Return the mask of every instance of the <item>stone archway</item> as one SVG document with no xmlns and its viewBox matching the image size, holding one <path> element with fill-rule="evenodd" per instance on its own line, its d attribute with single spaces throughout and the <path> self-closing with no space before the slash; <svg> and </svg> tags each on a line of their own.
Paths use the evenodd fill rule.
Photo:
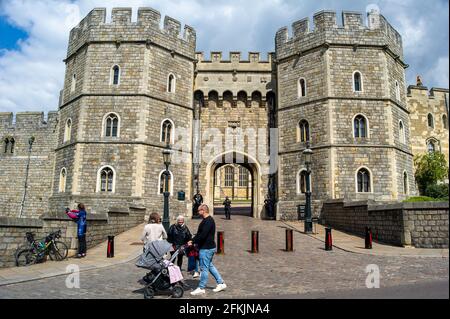
<svg viewBox="0 0 450 319">
<path fill-rule="evenodd" d="M 234 151 L 229 151 L 217 155 L 210 161 L 206 167 L 206 183 L 204 201 L 210 208 L 212 216 L 214 213 L 214 181 L 215 171 L 222 166 L 229 164 L 238 164 L 243 166 L 250 171 L 252 178 L 252 217 L 260 219 L 262 214 L 264 203 L 264 199 L 262 191 L 262 186 L 261 167 L 257 160 L 245 153 Z"/>
</svg>

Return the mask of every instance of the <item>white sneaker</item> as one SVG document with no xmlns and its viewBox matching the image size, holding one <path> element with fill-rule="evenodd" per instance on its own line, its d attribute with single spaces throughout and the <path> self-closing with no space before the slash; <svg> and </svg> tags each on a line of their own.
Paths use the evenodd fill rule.
<svg viewBox="0 0 450 319">
<path fill-rule="evenodd" d="M 195 290 L 191 292 L 191 295 L 195 295 L 193 296 L 198 295 L 205 294 L 205 290 L 200 288 L 196 288 Z"/>
<path fill-rule="evenodd" d="M 215 289 L 212 290 L 215 292 L 219 292 L 227 288 L 226 284 L 224 283 L 220 284 L 218 284 Z"/>
<path fill-rule="evenodd" d="M 194 272 L 193 277 L 194 278 L 196 278 L 200 276 L 200 273 L 199 272 Z"/>
</svg>

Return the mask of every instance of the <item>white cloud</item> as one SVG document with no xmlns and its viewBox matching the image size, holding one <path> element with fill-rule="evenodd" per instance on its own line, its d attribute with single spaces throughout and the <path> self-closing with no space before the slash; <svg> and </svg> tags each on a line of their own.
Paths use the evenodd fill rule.
<svg viewBox="0 0 450 319">
<path fill-rule="evenodd" d="M 20 42 L 17 50 L 6 50 L 0 47 L 0 111 L 36 111 L 57 109 L 59 94 L 63 84 L 65 67 L 62 61 L 65 57 L 69 32 L 93 7 L 107 7 L 109 14 L 112 7 L 152 7 L 158 10 L 164 15 L 169 15 L 194 27 L 197 32 L 197 49 L 207 52 L 213 50 L 231 51 L 238 50 L 245 56 L 247 51 L 260 51 L 265 52 L 274 50 L 274 33 L 281 27 L 290 25 L 293 21 L 308 16 L 322 9 L 349 10 L 365 11 L 366 6 L 374 2 L 379 6 L 381 11 L 403 35 L 406 61 L 411 65 L 408 75 L 414 78 L 416 74 L 423 74 L 428 86 L 448 86 L 448 2 L 439 0 L 429 2 L 409 0 L 396 1 L 390 0 L 366 0 L 362 1 L 344 0 L 338 2 L 327 0 L 302 1 L 296 0 L 262 0 L 256 1 L 228 0 L 59 0 L 0 0 L 0 15 L 5 16 L 10 23 L 26 31 L 30 37 Z"/>
</svg>

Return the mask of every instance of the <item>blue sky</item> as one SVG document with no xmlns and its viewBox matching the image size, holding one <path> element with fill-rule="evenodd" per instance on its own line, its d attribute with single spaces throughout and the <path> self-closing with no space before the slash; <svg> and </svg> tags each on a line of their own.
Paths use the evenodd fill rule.
<svg viewBox="0 0 450 319">
<path fill-rule="evenodd" d="M 65 67 L 62 61 L 65 57 L 69 32 L 93 7 L 106 7 L 109 13 L 112 7 L 152 7 L 158 10 L 164 15 L 168 15 L 194 27 L 197 33 L 197 49 L 208 55 L 210 51 L 223 51 L 226 56 L 228 51 L 241 51 L 245 57 L 248 51 L 270 52 L 274 50 L 274 35 L 279 28 L 291 25 L 293 21 L 309 16 L 311 20 L 315 12 L 325 9 L 337 10 L 339 18 L 342 10 L 366 12 L 369 6 L 377 6 L 381 12 L 401 34 L 403 38 L 405 60 L 410 66 L 406 73 L 408 83 L 413 84 L 417 74 L 422 75 L 424 84 L 430 87 L 449 87 L 449 4 L 448 0 L 254 0 L 75 0 L 0 0 L 0 111 L 45 111 L 57 109 L 59 93 L 63 84 Z"/>
</svg>

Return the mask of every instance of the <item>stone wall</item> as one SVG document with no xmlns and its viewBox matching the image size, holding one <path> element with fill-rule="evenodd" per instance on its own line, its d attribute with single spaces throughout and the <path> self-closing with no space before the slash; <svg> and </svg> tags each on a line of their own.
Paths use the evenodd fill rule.
<svg viewBox="0 0 450 319">
<path fill-rule="evenodd" d="M 448 248 L 449 238 L 448 234 L 449 208 L 449 202 L 435 202 L 401 203 L 381 205 L 371 201 L 349 202 L 342 200 L 329 200 L 324 203 L 320 217 L 321 223 L 339 230 L 362 236 L 365 234 L 365 227 L 371 227 L 374 240 L 390 244 L 401 246 L 407 246 L 411 245 L 418 248 Z"/>
<path fill-rule="evenodd" d="M 70 250 L 70 255 L 75 253 L 78 245 L 77 234 L 77 227 L 76 223 L 69 219 L 65 213 L 54 213 L 44 215 L 39 218 L 26 218 L 0 217 L 0 267 L 11 267 L 15 266 L 15 253 L 17 248 L 21 245 L 26 243 L 25 236 L 26 232 L 34 232 L 36 240 L 44 238 L 49 233 L 61 229 L 62 233 L 62 237 L 60 240 L 66 243 Z M 106 240 L 109 235 L 115 236 L 127 230 L 144 222 L 146 212 L 145 208 L 139 207 L 131 207 L 129 208 L 114 208 L 105 213 L 94 214 L 88 213 L 87 220 L 87 247 L 90 248 L 99 244 Z M 136 242 L 140 242 L 140 238 L 136 238 Z"/>
</svg>

